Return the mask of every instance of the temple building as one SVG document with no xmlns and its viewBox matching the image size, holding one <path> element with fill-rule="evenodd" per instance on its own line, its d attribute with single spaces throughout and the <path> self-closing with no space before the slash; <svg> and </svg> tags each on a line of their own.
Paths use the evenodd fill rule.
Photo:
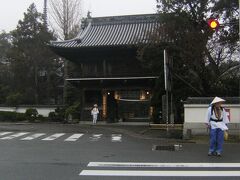
<svg viewBox="0 0 240 180">
<path fill-rule="evenodd" d="M 157 14 L 149 14 L 147 15 L 137 15 L 123 16 L 105 17 L 89 18 L 82 24 L 82 28 L 79 34 L 74 39 L 61 41 L 53 41 L 50 46 L 55 53 L 75 64 L 74 71 L 68 70 L 67 82 L 79 89 L 81 106 L 81 120 L 90 120 L 90 110 L 93 104 L 98 104 L 100 111 L 100 119 L 104 121 L 115 121 L 120 120 L 128 122 L 133 121 L 148 121 L 151 116 L 152 110 L 150 103 L 152 92 L 157 76 L 145 68 L 137 58 L 137 53 L 138 45 L 148 43 L 151 34 L 158 25 Z"/>
</svg>

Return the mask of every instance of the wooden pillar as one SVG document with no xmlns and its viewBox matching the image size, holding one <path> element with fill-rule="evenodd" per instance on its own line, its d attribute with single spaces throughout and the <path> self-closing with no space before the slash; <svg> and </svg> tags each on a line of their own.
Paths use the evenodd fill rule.
<svg viewBox="0 0 240 180">
<path fill-rule="evenodd" d="M 80 90 L 81 96 L 81 112 L 80 117 L 81 115 L 80 120 L 83 121 L 85 117 L 84 116 L 85 101 L 85 90 L 83 89 Z"/>
<path fill-rule="evenodd" d="M 107 92 L 104 90 L 102 93 L 103 100 L 102 101 L 102 114 L 103 120 L 106 120 L 107 116 Z"/>
</svg>

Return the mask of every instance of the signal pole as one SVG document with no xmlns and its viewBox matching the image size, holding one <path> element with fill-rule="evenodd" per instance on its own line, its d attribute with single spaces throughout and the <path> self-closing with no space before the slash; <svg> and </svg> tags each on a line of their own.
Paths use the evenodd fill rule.
<svg viewBox="0 0 240 180">
<path fill-rule="evenodd" d="M 239 1 L 239 43 L 238 41 L 240 47 L 240 0 Z M 239 78 L 239 105 L 240 103 L 240 76 Z M 239 137 L 238 138 L 240 139 L 240 121 L 239 123 L 239 128 L 238 126 L 239 132 L 239 136 L 238 134 Z M 239 73 L 240 75 L 240 71 L 239 69 Z M 239 63 L 240 63 L 240 62 L 239 61 Z"/>
</svg>

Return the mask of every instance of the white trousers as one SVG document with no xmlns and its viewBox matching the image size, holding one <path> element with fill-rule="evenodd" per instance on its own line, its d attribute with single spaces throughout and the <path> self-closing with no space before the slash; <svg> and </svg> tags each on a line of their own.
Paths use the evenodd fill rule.
<svg viewBox="0 0 240 180">
<path fill-rule="evenodd" d="M 93 124 L 96 124 L 97 120 L 97 115 L 92 115 L 93 117 Z"/>
</svg>

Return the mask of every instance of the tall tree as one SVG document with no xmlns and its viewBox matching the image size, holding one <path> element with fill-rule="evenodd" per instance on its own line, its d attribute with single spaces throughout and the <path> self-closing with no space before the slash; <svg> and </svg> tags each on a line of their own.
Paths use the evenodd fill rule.
<svg viewBox="0 0 240 180">
<path fill-rule="evenodd" d="M 225 89 L 219 81 L 220 76 L 233 66 L 236 66 L 236 54 L 239 52 L 236 39 L 232 38 L 233 34 L 230 32 L 237 32 L 237 11 L 233 13 L 233 11 L 237 9 L 237 1 L 231 4 L 227 10 L 223 5 L 226 0 L 185 0 L 187 1 L 177 0 L 168 1 L 166 0 L 157 0 L 157 5 L 159 12 L 159 21 L 161 25 L 157 34 L 154 38 L 159 40 L 159 43 L 162 43 L 163 37 L 168 38 L 169 42 L 167 46 L 174 60 L 173 66 L 175 75 L 184 79 L 194 88 L 189 88 L 189 95 L 192 95 L 191 91 L 195 91 L 195 95 L 205 96 L 214 95 L 217 88 L 219 93 L 224 94 L 220 89 Z M 208 26 L 207 21 L 209 17 L 219 18 L 220 23 L 225 24 L 217 30 L 213 32 Z M 235 95 L 237 95 L 237 91 L 235 91 Z M 229 66 L 226 66 L 226 61 Z M 234 64 L 230 62 L 235 61 Z M 236 33 L 235 33 L 234 37 L 236 37 Z"/>
<path fill-rule="evenodd" d="M 184 99 L 189 96 L 234 96 L 238 95 L 238 83 L 239 74 L 236 73 L 238 65 L 237 58 L 239 55 L 239 48 L 236 37 L 238 30 L 237 14 L 239 16 L 237 0 L 230 1 L 222 0 L 157 0 L 157 4 L 160 26 L 157 33 L 153 34 L 153 43 L 140 49 L 139 54 L 140 59 L 146 64 L 147 63 L 153 68 L 159 67 L 158 72 L 163 72 L 163 57 L 162 53 L 154 53 L 156 57 L 151 52 L 163 51 L 163 49 L 168 49 L 169 53 L 173 60 L 173 64 L 170 69 L 173 76 L 173 91 L 176 102 L 180 102 L 180 99 Z M 217 18 L 222 26 L 214 31 L 209 28 L 207 22 L 208 18 Z M 160 80 L 163 84 L 163 74 L 160 74 Z M 229 85 L 227 82 L 231 82 L 231 89 Z M 159 98 L 155 101 L 161 101 Z"/>
<path fill-rule="evenodd" d="M 0 34 L 0 103 L 3 104 L 5 103 L 7 97 L 10 90 L 10 86 L 9 82 L 11 82 L 11 75 L 9 67 L 9 60 L 7 56 L 7 53 L 8 51 L 11 47 L 11 36 L 10 34 L 3 31 Z"/>
<path fill-rule="evenodd" d="M 59 39 L 63 39 L 65 40 L 70 39 L 76 37 L 77 33 L 79 33 L 82 16 L 82 8 L 81 10 L 82 1 L 80 0 L 50 0 L 50 23 L 55 32 L 58 36 Z M 65 58 L 64 61 L 64 77 L 63 98 L 63 103 L 66 104 L 67 102 L 67 95 L 68 91 L 72 91 L 68 87 L 68 83 L 66 80 L 68 77 L 68 69 L 70 65 L 70 64 Z"/>
<path fill-rule="evenodd" d="M 182 59 L 188 60 L 185 65 L 190 65 L 188 70 L 195 72 L 195 76 L 190 77 L 197 77 L 196 81 L 200 82 L 198 88 L 201 92 L 202 95 L 209 95 L 215 93 L 218 88 L 220 90 L 225 88 L 216 84 L 219 78 L 226 70 L 221 66 L 227 62 L 231 65 L 236 65 L 236 63 L 232 63 L 230 62 L 236 60 L 233 56 L 239 53 L 237 42 L 238 22 L 237 18 L 238 16 L 238 1 L 234 0 L 230 2 L 225 0 L 187 0 L 185 1 L 177 0 L 172 1 L 158 0 L 159 13 L 163 13 L 163 17 L 169 16 L 174 22 L 172 27 L 171 21 L 162 19 L 168 28 L 167 30 L 171 29 L 172 31 L 166 31 L 167 34 L 174 39 L 174 43 L 178 49 L 179 48 Z M 207 24 L 207 20 L 210 18 L 217 18 L 220 22 L 223 25 L 215 31 L 210 30 Z M 177 31 L 173 31 L 175 27 Z"/>
<path fill-rule="evenodd" d="M 50 50 L 47 45 L 48 42 L 54 38 L 52 33 L 47 31 L 43 21 L 42 15 L 37 10 L 34 4 L 31 4 L 26 13 L 24 13 L 24 18 L 18 22 L 16 30 L 12 31 L 12 42 L 13 46 L 10 50 L 8 55 L 10 59 L 12 72 L 13 72 L 13 87 L 14 91 L 23 95 L 25 103 L 34 104 L 44 103 L 49 97 L 49 75 L 53 68 L 55 62 L 52 60 L 56 57 Z"/>
</svg>

